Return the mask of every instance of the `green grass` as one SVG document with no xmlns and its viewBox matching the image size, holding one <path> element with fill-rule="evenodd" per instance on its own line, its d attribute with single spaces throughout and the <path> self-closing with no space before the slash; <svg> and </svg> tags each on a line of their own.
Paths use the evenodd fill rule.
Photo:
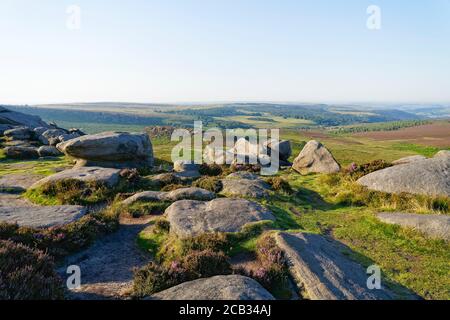
<svg viewBox="0 0 450 320">
<path fill-rule="evenodd" d="M 38 160 L 28 160 L 24 161 L 18 160 L 11 160 L 1 159 L 0 155 L 0 176 L 11 174 L 25 174 L 27 173 L 39 175 L 45 175 L 45 176 L 53 174 L 59 171 L 72 166 L 71 161 L 65 157 L 62 156 L 54 159 Z"/>
</svg>

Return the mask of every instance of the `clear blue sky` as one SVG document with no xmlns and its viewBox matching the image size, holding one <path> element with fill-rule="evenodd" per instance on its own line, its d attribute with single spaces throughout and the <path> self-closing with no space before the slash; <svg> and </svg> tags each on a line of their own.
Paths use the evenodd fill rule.
<svg viewBox="0 0 450 320">
<path fill-rule="evenodd" d="M 0 0 L 0 103 L 41 103 L 107 101 L 162 102 L 252 101 L 345 102 L 450 102 L 450 0 L 370 0 L 283 0 L 108 0 Z M 367 7 L 372 4 L 379 5 L 382 15 L 381 30 L 371 31 L 366 27 Z M 81 8 L 81 30 L 71 31 L 66 26 L 66 7 L 73 4 Z"/>
</svg>

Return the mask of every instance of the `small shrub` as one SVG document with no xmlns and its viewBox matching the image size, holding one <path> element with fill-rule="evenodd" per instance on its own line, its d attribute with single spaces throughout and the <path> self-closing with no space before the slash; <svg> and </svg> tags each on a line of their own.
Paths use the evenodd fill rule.
<svg viewBox="0 0 450 320">
<path fill-rule="evenodd" d="M 137 297 L 145 297 L 177 285 L 181 283 L 189 280 L 187 272 L 182 268 L 178 264 L 174 263 L 167 267 L 159 265 L 153 262 L 152 262 L 147 265 L 134 271 L 133 288 L 133 294 Z"/>
<path fill-rule="evenodd" d="M 219 178 L 215 177 L 204 177 L 195 181 L 192 185 L 194 187 L 202 188 L 216 193 L 220 192 L 223 188 L 222 182 L 221 182 Z"/>
<path fill-rule="evenodd" d="M 58 181 L 46 183 L 38 188 L 27 191 L 26 196 L 31 200 L 39 204 L 58 204 L 81 205 L 87 205 L 105 201 L 111 199 L 114 194 L 114 190 L 101 183 L 93 181 L 82 181 L 74 179 L 66 179 Z M 53 202 L 55 203 L 48 203 L 48 201 Z"/>
<path fill-rule="evenodd" d="M 257 164 L 232 164 L 230 167 L 231 172 L 246 171 L 254 173 L 257 173 L 261 171 L 261 165 Z"/>
<path fill-rule="evenodd" d="M 209 164 L 203 163 L 205 164 L 200 165 L 199 171 L 201 175 L 212 176 L 220 176 L 223 172 L 223 170 L 221 166 L 216 164 Z"/>
<path fill-rule="evenodd" d="M 294 192 L 290 185 L 287 181 L 280 177 L 272 177 L 267 180 L 268 183 L 272 186 L 273 190 L 283 192 L 287 194 L 291 194 Z"/>
<path fill-rule="evenodd" d="M 155 220 L 154 224 L 154 228 L 158 231 L 162 232 L 166 232 L 166 233 L 170 231 L 170 222 L 164 219 L 157 219 L 159 220 Z"/>
<path fill-rule="evenodd" d="M 231 273 L 231 266 L 226 255 L 222 252 L 215 252 L 209 249 L 202 251 L 194 251 L 184 257 L 181 264 L 186 271 L 189 275 L 189 277 L 193 279 L 209 277 L 216 275 L 225 275 Z"/>
<path fill-rule="evenodd" d="M 387 168 L 392 166 L 393 165 L 383 160 L 376 160 L 362 165 L 358 165 L 354 163 L 352 163 L 344 172 L 344 174 L 348 174 L 352 179 L 356 180 L 370 173 Z"/>
<path fill-rule="evenodd" d="M 182 188 L 184 188 L 187 186 L 180 184 L 168 184 L 170 185 L 165 185 L 162 189 L 161 187 L 161 191 L 169 192 L 175 190 Z"/>
<path fill-rule="evenodd" d="M 162 215 L 167 208 L 172 203 L 168 202 L 162 201 L 153 202 L 155 201 L 145 202 L 141 202 L 139 201 L 130 205 L 120 205 L 115 209 L 120 215 L 134 218 L 138 218 L 143 216 L 152 215 Z"/>
<path fill-rule="evenodd" d="M 80 250 L 86 247 L 90 244 L 98 237 L 104 234 L 109 233 L 117 229 L 118 225 L 118 217 L 106 211 L 102 213 L 87 215 L 77 221 L 64 226 L 57 227 L 46 229 L 37 229 L 25 227 L 21 227 L 16 224 L 0 223 L 0 240 L 10 240 L 30 247 L 34 249 L 38 249 L 46 251 L 55 258 L 61 258 L 69 254 Z"/>
<path fill-rule="evenodd" d="M 181 246 L 181 250 L 184 255 L 192 251 L 198 251 L 211 250 L 216 252 L 221 251 L 226 251 L 229 247 L 229 242 L 227 234 L 223 233 L 207 233 L 194 237 L 184 239 Z"/>
<path fill-rule="evenodd" d="M 64 293 L 61 280 L 54 270 L 54 263 L 50 256 L 41 251 L 30 248 L 21 244 L 17 244 L 11 241 L 0 241 L 0 300 L 48 300 L 63 299 Z"/>
</svg>

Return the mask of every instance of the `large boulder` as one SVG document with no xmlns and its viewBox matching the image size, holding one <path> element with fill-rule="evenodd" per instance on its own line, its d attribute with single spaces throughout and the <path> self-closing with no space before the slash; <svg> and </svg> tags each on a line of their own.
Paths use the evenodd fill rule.
<svg viewBox="0 0 450 320">
<path fill-rule="evenodd" d="M 50 183 L 54 183 L 58 181 L 73 179 L 82 181 L 86 182 L 91 181 L 104 184 L 110 187 L 114 187 L 119 181 L 120 175 L 119 177 L 120 170 L 116 169 L 109 168 L 93 167 L 81 167 L 62 171 L 53 175 L 47 177 L 38 181 L 31 186 L 32 189 L 37 188 L 45 184 Z"/>
<path fill-rule="evenodd" d="M 308 298 L 314 300 L 358 300 L 393 299 L 392 294 L 383 288 L 376 290 L 368 290 L 367 283 L 368 276 L 365 269 L 359 264 L 349 259 L 348 254 L 344 254 L 345 250 L 342 244 L 324 237 L 316 234 L 298 233 L 293 234 L 282 232 L 275 235 L 275 240 L 288 259 L 292 276 L 305 291 Z"/>
<path fill-rule="evenodd" d="M 268 140 L 264 145 L 269 151 L 270 156 L 273 152 L 278 152 L 279 156 L 280 161 L 288 161 L 288 160 L 292 154 L 291 144 L 290 141 L 286 140 L 276 141 L 278 140 Z"/>
<path fill-rule="evenodd" d="M 12 146 L 4 148 L 5 154 L 8 158 L 26 160 L 35 159 L 39 158 L 39 154 L 38 153 L 37 148 L 32 147 L 20 146 Z"/>
<path fill-rule="evenodd" d="M 242 300 L 274 300 L 274 297 L 256 281 L 250 278 L 238 275 L 223 275 L 209 278 L 198 279 L 193 281 L 186 282 L 153 295 L 149 299 L 162 300 L 231 300 L 235 301 Z"/>
<path fill-rule="evenodd" d="M 68 133 L 64 130 L 59 128 L 54 128 L 44 131 L 38 138 L 38 139 L 42 144 L 47 145 L 55 146 L 57 143 L 61 142 L 59 138 L 62 134 L 63 135 Z"/>
<path fill-rule="evenodd" d="M 12 111 L 4 107 L 0 106 L 0 124 L 8 124 L 16 126 L 25 126 L 30 128 L 43 127 L 48 127 L 48 124 L 43 121 L 40 117 L 26 114 L 18 112 Z"/>
<path fill-rule="evenodd" d="M 4 124 L 0 123 L 0 136 L 3 136 L 5 131 L 10 130 L 8 129 L 13 129 L 14 126 L 8 124 Z"/>
<path fill-rule="evenodd" d="M 403 227 L 411 228 L 421 232 L 432 238 L 441 238 L 450 241 L 450 216 L 445 215 L 429 214 L 415 214 L 394 212 L 378 213 L 377 217 L 383 222 L 390 224 L 395 224 L 399 225 Z"/>
<path fill-rule="evenodd" d="M 0 207 L 0 221 L 13 224 L 17 223 L 19 226 L 23 226 L 37 228 L 46 228 L 65 225 L 78 220 L 86 214 L 86 208 L 80 206 L 65 205 L 67 206 L 53 206 L 41 207 L 37 206 L 15 207 Z"/>
<path fill-rule="evenodd" d="M 269 184 L 250 173 L 245 173 L 237 172 L 229 175 L 224 179 L 221 180 L 223 188 L 221 193 L 228 196 L 237 197 L 261 198 L 265 198 L 269 196 L 271 188 Z"/>
<path fill-rule="evenodd" d="M 250 223 L 267 220 L 276 220 L 271 212 L 257 203 L 242 199 L 235 199 L 219 198 L 208 202 L 189 200 L 182 200 L 174 203 L 164 211 L 170 224 L 170 230 L 178 236 L 184 238 L 195 236 L 205 233 L 216 232 L 238 232 L 246 225 Z"/>
<path fill-rule="evenodd" d="M 143 202 L 150 201 L 148 202 L 159 201 L 168 201 L 172 202 L 182 200 L 191 200 L 208 201 L 216 198 L 214 193 L 204 189 L 193 187 L 189 187 L 187 188 L 182 188 L 174 190 L 169 192 L 155 191 L 146 191 L 138 193 L 124 200 L 123 203 L 127 205 L 130 205 L 136 202 Z"/>
<path fill-rule="evenodd" d="M 26 127 L 17 127 L 4 131 L 4 136 L 9 138 L 13 140 L 30 140 L 32 137 L 33 132 L 30 128 Z"/>
<path fill-rule="evenodd" d="M 415 156 L 410 156 L 401 158 L 392 162 L 393 165 L 398 165 L 402 164 L 411 163 L 413 162 L 428 159 L 424 156 L 420 155 L 413 155 Z"/>
<path fill-rule="evenodd" d="M 56 147 L 52 146 L 42 146 L 38 148 L 37 151 L 40 157 L 56 157 L 62 155 L 62 154 Z"/>
<path fill-rule="evenodd" d="M 302 174 L 315 173 L 335 173 L 340 171 L 340 166 L 334 158 L 328 149 L 319 142 L 314 140 L 308 142 L 300 153 L 294 161 L 293 165 L 293 169 Z"/>
<path fill-rule="evenodd" d="M 442 150 L 438 152 L 437 152 L 434 157 L 437 158 L 450 158 L 450 150 Z"/>
<path fill-rule="evenodd" d="M 434 157 L 436 158 L 416 161 L 379 170 L 362 177 L 356 182 L 372 190 L 390 193 L 400 193 L 404 192 L 414 194 L 422 194 L 432 196 L 450 196 L 450 158 L 444 157 Z"/>
<path fill-rule="evenodd" d="M 132 168 L 151 167 L 154 162 L 152 145 L 148 135 L 137 133 L 108 132 L 82 136 L 57 145 L 58 149 L 67 155 L 77 159 L 77 166 L 96 166 L 118 168 Z"/>
</svg>

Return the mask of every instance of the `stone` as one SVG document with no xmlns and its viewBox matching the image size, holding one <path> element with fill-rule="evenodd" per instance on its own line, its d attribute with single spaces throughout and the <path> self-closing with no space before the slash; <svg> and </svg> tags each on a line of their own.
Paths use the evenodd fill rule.
<svg viewBox="0 0 450 320">
<path fill-rule="evenodd" d="M 204 189 L 193 187 L 188 188 L 182 188 L 174 190 L 169 192 L 155 191 L 146 191 L 138 193 L 124 200 L 122 204 L 130 205 L 136 202 L 155 201 L 168 201 L 172 202 L 186 199 L 191 200 L 208 201 L 216 198 L 214 193 Z"/>
<path fill-rule="evenodd" d="M 116 168 L 144 168 L 153 166 L 153 151 L 151 142 L 147 134 L 139 133 L 105 132 L 97 134 L 82 136 L 57 145 L 58 149 L 67 155 L 77 159 L 77 166 L 98 166 Z"/>
<path fill-rule="evenodd" d="M 415 214 L 409 213 L 389 212 L 384 213 L 378 213 L 377 216 L 384 223 L 400 225 L 400 226 L 413 229 L 419 231 L 432 238 L 440 238 L 450 242 L 450 216 L 445 215 L 431 214 Z"/>
<path fill-rule="evenodd" d="M 62 171 L 53 175 L 47 177 L 38 181 L 31 186 L 32 189 L 37 188 L 42 185 L 48 183 L 52 183 L 63 180 L 72 179 L 83 181 L 94 181 L 99 183 L 103 183 L 110 187 L 114 187 L 119 181 L 119 176 L 120 170 L 118 169 L 107 168 L 93 167 L 81 167 Z"/>
<path fill-rule="evenodd" d="M 38 148 L 37 151 L 40 157 L 56 157 L 62 155 L 62 154 L 56 147 L 52 146 L 42 146 Z"/>
<path fill-rule="evenodd" d="M 42 144 L 47 145 L 55 146 L 57 143 L 61 142 L 59 138 L 60 136 L 65 134 L 68 133 L 64 130 L 59 128 L 53 128 L 47 130 L 41 134 L 38 138 L 38 139 Z"/>
<path fill-rule="evenodd" d="M 13 128 L 13 126 L 8 124 L 1 124 L 0 122 L 0 136 L 3 136 L 5 131 L 9 130 Z"/>
<path fill-rule="evenodd" d="M 204 162 L 208 164 L 215 164 L 222 165 L 227 164 L 227 159 L 230 159 L 230 162 L 232 162 L 234 158 L 234 153 L 229 150 L 225 150 L 212 147 L 208 144 L 204 149 L 203 156 Z"/>
<path fill-rule="evenodd" d="M 275 140 L 268 140 L 264 145 L 269 151 L 270 156 L 273 152 L 278 152 L 279 154 L 279 159 L 280 161 L 287 162 L 290 157 L 292 154 L 291 144 L 290 141 L 286 140 L 277 141 Z"/>
<path fill-rule="evenodd" d="M 10 174 L 0 177 L 0 192 L 16 192 L 18 193 L 26 191 L 31 185 L 45 177 L 43 175 L 39 175 L 30 173 L 25 174 Z"/>
<path fill-rule="evenodd" d="M 4 148 L 5 154 L 8 158 L 26 160 L 39 158 L 39 154 L 38 153 L 37 148 L 32 147 L 20 146 L 12 146 Z"/>
<path fill-rule="evenodd" d="M 450 158 L 442 157 L 436 157 L 429 159 L 416 161 L 379 170 L 362 177 L 356 182 L 372 190 L 391 193 L 403 193 L 420 194 L 432 196 L 450 196 Z"/>
<path fill-rule="evenodd" d="M 367 282 L 368 276 L 365 269 L 359 264 L 353 261 L 344 253 L 345 247 L 340 243 L 316 234 L 280 232 L 274 236 L 277 244 L 284 252 L 289 262 L 289 267 L 291 274 L 300 287 L 304 289 L 306 297 L 313 300 L 359 300 L 392 299 L 394 298 L 390 292 L 384 289 L 370 290 L 367 287 Z"/>
<path fill-rule="evenodd" d="M 298 172 L 302 174 L 315 173 L 335 173 L 340 171 L 340 166 L 334 158 L 328 149 L 319 142 L 314 140 L 308 142 L 300 153 L 294 161 L 292 168 Z"/>
<path fill-rule="evenodd" d="M 36 127 L 38 128 L 34 128 L 33 131 L 36 136 L 40 136 L 41 135 L 49 129 L 46 127 Z"/>
<path fill-rule="evenodd" d="M 221 180 L 223 188 L 221 194 L 229 196 L 237 197 L 264 198 L 268 197 L 270 194 L 271 186 L 267 183 L 256 176 L 250 173 L 234 173 Z M 248 178 L 239 178 L 239 176 L 246 177 Z"/>
<path fill-rule="evenodd" d="M 194 179 L 200 177 L 201 175 L 199 172 L 199 165 L 186 160 L 179 160 L 174 162 L 174 167 L 173 167 L 176 176 L 182 179 L 185 178 L 192 178 Z"/>
<path fill-rule="evenodd" d="M 86 214 L 86 209 L 81 206 L 64 205 L 66 206 L 48 206 L 44 207 L 34 206 L 32 207 L 28 206 L 24 207 L 0 207 L 0 221 L 13 224 L 16 223 L 20 226 L 23 226 L 37 228 L 47 228 L 65 225 L 78 220 Z"/>
<path fill-rule="evenodd" d="M 396 165 L 410 163 L 416 161 L 418 161 L 428 159 L 424 156 L 420 155 L 413 155 L 415 156 L 410 156 L 401 158 L 392 162 L 393 165 Z"/>
<path fill-rule="evenodd" d="M 43 121 L 40 117 L 26 114 L 19 112 L 12 111 L 4 107 L 0 107 L 0 123 L 4 124 L 8 124 L 16 126 L 25 126 L 30 128 L 43 127 L 48 127 L 48 124 Z"/>
<path fill-rule="evenodd" d="M 271 212 L 257 203 L 242 199 L 235 199 L 219 198 L 208 202 L 189 200 L 182 200 L 174 203 L 166 209 L 165 214 L 171 226 L 170 230 L 178 236 L 184 238 L 195 236 L 205 233 L 214 232 L 239 232 L 246 224 L 268 220 L 276 220 Z"/>
<path fill-rule="evenodd" d="M 437 152 L 434 157 L 435 158 L 450 158 L 450 150 L 442 150 L 438 152 Z"/>
<path fill-rule="evenodd" d="M 3 135 L 13 140 L 30 140 L 32 136 L 32 131 L 27 127 L 15 127 L 15 128 L 4 131 Z"/>
<path fill-rule="evenodd" d="M 244 300 L 274 300 L 274 297 L 256 281 L 250 278 L 238 275 L 222 275 L 209 278 L 198 279 L 193 281 L 186 282 L 153 295 L 149 299 L 162 300 L 231 300 L 235 301 Z"/>
<path fill-rule="evenodd" d="M 225 178 L 228 179 L 239 179 L 256 180 L 260 177 L 252 173 L 245 171 L 238 171 L 230 174 Z"/>
</svg>

